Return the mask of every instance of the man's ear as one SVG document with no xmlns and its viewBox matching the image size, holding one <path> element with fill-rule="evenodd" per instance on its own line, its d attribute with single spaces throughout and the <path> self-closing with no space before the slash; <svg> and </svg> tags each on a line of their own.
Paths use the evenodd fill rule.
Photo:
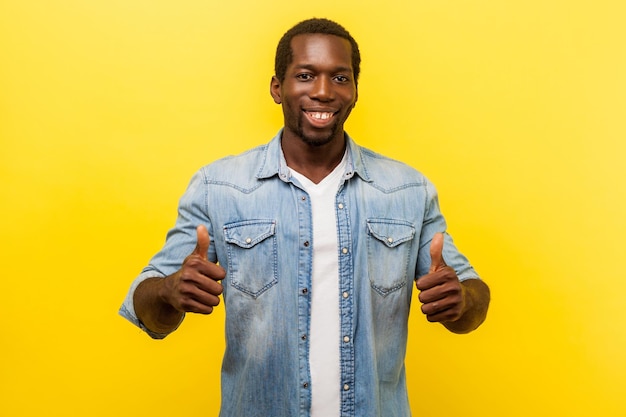
<svg viewBox="0 0 626 417">
<path fill-rule="evenodd" d="M 271 80 L 270 87 L 270 93 L 273 99 L 276 104 L 280 104 L 282 103 L 281 92 L 281 84 L 277 77 L 273 76 Z"/>
</svg>

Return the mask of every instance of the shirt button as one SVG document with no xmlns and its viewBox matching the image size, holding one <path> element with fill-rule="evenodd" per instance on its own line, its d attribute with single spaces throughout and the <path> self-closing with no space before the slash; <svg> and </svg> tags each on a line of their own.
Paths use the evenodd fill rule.
<svg viewBox="0 0 626 417">
<path fill-rule="evenodd" d="M 347 292 L 343 292 L 343 293 L 342 295 L 344 299 L 347 299 L 349 297 L 349 293 Z"/>
<path fill-rule="evenodd" d="M 348 253 L 348 249 L 347 248 L 343 248 L 342 251 L 343 254 L 347 254 Z"/>
<path fill-rule="evenodd" d="M 338 206 L 339 209 L 343 209 L 344 207 L 343 203 L 339 203 Z"/>
<path fill-rule="evenodd" d="M 306 388 L 304 389 L 308 388 L 309 385 L 306 381 L 303 385 L 303 388 Z M 344 387 L 345 389 L 345 386 Z"/>
<path fill-rule="evenodd" d="M 249 244 L 250 242 L 251 244 L 252 239 L 250 238 L 246 238 L 245 242 Z"/>
<path fill-rule="evenodd" d="M 343 389 L 345 390 L 343 391 L 348 391 L 350 388 L 348 384 L 344 384 Z"/>
<path fill-rule="evenodd" d="M 350 339 L 348 336 L 344 336 L 343 341 L 347 343 L 348 341 L 349 343 Z"/>
<path fill-rule="evenodd" d="M 301 338 L 303 341 L 307 339 L 307 335 L 305 334 L 301 336 Z"/>
<path fill-rule="evenodd" d="M 308 293 L 308 289 L 306 288 L 304 288 L 301 290 L 302 294 L 306 294 Z"/>
<path fill-rule="evenodd" d="M 306 196 L 302 196 L 301 199 L 302 201 L 306 201 Z"/>
<path fill-rule="evenodd" d="M 393 238 L 392 237 L 388 237 L 387 240 L 389 243 L 393 243 Z"/>
<path fill-rule="evenodd" d="M 310 244 L 309 241 L 306 241 L 302 244 L 306 247 L 309 247 Z"/>
</svg>

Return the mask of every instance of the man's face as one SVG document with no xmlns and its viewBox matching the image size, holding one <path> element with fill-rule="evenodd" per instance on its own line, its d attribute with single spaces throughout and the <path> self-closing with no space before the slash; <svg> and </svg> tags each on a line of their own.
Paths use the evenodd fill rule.
<svg viewBox="0 0 626 417">
<path fill-rule="evenodd" d="M 296 35 L 291 42 L 293 59 L 287 68 L 285 79 L 281 82 L 276 77 L 272 77 L 271 94 L 277 104 L 282 104 L 285 127 L 283 134 L 289 137 L 297 137 L 312 146 L 321 146 L 335 139 L 343 140 L 343 126 L 357 100 L 357 89 L 353 74 L 351 55 L 351 46 L 348 40 L 333 35 L 319 34 Z"/>
</svg>

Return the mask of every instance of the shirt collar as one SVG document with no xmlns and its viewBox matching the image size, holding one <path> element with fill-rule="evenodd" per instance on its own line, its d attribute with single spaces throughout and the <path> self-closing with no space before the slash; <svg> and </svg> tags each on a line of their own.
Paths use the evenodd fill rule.
<svg viewBox="0 0 626 417">
<path fill-rule="evenodd" d="M 285 181 L 289 181 L 290 177 L 290 171 L 287 166 L 281 146 L 282 128 L 276 135 L 265 147 L 263 157 L 260 162 L 256 177 L 259 179 L 266 179 L 278 175 L 281 180 Z M 346 132 L 347 148 L 347 160 L 346 167 L 343 178 L 347 180 L 351 178 L 356 174 L 362 179 L 367 182 L 371 182 L 367 168 L 360 148 Z"/>
</svg>

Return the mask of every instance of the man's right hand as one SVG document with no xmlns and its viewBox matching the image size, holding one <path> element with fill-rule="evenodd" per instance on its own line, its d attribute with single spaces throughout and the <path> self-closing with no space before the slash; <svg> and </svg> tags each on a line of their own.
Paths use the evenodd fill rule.
<svg viewBox="0 0 626 417">
<path fill-rule="evenodd" d="M 204 314 L 210 314 L 220 301 L 219 296 L 223 291 L 223 286 L 218 281 L 224 279 L 226 274 L 224 269 L 216 264 L 209 261 L 207 255 L 210 244 L 210 238 L 206 226 L 200 225 L 197 229 L 197 244 L 194 250 L 183 262 L 181 269 L 171 275 L 164 278 L 158 292 L 160 298 L 179 312 L 190 312 Z"/>
<path fill-rule="evenodd" d="M 205 226 L 197 226 L 197 245 L 192 253 L 186 257 L 180 269 L 173 274 L 164 278 L 149 278 L 141 282 L 134 291 L 133 299 L 135 312 L 139 320 L 151 331 L 162 334 L 167 334 L 176 329 L 181 322 L 185 312 L 191 312 L 209 315 L 220 302 L 219 297 L 224 288 L 218 281 L 225 278 L 226 273 L 223 268 L 209 261 L 207 255 L 210 243 L 209 235 Z"/>
</svg>

